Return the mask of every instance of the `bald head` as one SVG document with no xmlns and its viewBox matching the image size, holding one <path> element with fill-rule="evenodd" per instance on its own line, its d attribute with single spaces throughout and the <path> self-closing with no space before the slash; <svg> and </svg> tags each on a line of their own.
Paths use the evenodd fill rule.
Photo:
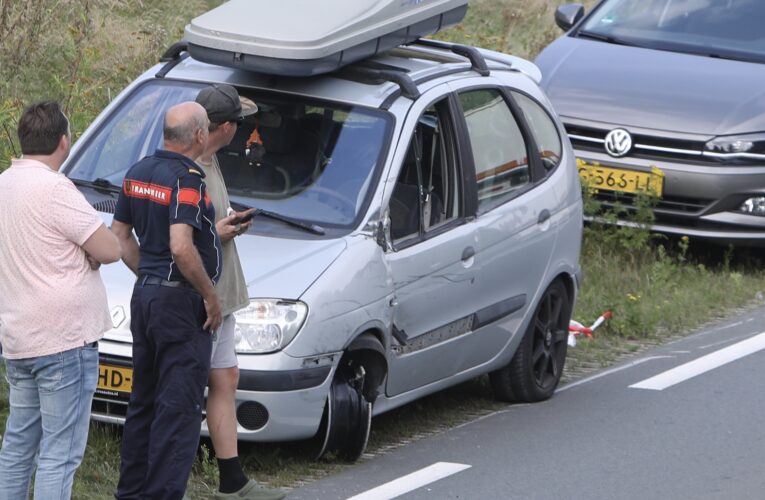
<svg viewBox="0 0 765 500">
<path fill-rule="evenodd" d="M 197 103 L 192 101 L 180 103 L 168 109 L 165 115 L 164 126 L 164 145 L 165 149 L 183 154 L 191 158 L 196 158 L 206 146 L 209 122 L 205 109 Z"/>
</svg>

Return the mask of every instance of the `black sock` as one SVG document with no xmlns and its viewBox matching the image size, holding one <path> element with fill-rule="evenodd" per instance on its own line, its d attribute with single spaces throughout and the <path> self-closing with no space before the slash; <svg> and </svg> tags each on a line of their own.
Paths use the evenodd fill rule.
<svg viewBox="0 0 765 500">
<path fill-rule="evenodd" d="M 217 459 L 219 469 L 220 483 L 219 491 L 222 493 L 233 493 L 240 490 L 242 488 L 247 484 L 248 480 L 243 471 L 240 463 L 238 457 L 234 457 L 226 459 Z"/>
</svg>

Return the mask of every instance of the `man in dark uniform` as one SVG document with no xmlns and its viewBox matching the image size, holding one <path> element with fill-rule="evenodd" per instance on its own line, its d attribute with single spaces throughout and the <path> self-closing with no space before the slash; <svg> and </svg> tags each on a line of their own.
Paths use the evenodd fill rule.
<svg viewBox="0 0 765 500">
<path fill-rule="evenodd" d="M 138 276 L 131 302 L 131 330 L 133 337 L 133 386 L 123 434 L 120 474 L 116 499 L 178 500 L 183 497 L 199 439 L 204 394 L 210 363 L 212 332 L 221 325 L 222 311 L 214 286 L 221 270 L 221 246 L 214 224 L 215 214 L 203 181 L 204 175 L 194 161 L 206 147 L 209 122 L 203 107 L 191 101 L 171 107 L 164 117 L 164 148 L 136 163 L 126 175 L 116 208 L 112 229 L 124 246 L 123 261 Z M 135 229 L 140 246 L 131 233 Z"/>
</svg>

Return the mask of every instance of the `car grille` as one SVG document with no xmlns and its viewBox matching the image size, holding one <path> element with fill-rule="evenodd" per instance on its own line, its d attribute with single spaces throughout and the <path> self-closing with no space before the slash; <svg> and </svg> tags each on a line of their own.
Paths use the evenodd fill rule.
<svg viewBox="0 0 765 500">
<path fill-rule="evenodd" d="M 116 207 L 116 200 L 112 199 L 106 199 L 108 200 L 103 200 L 93 203 L 92 206 L 98 211 L 108 213 L 115 213 Z"/>
<path fill-rule="evenodd" d="M 705 142 L 637 134 L 632 134 L 633 148 L 625 157 L 639 158 L 651 160 L 679 162 L 697 165 L 720 165 L 720 161 L 711 157 L 703 156 Z M 579 150 L 605 153 L 605 137 L 611 129 L 601 129 L 579 126 L 565 125 L 567 132 L 574 148 Z"/>
</svg>

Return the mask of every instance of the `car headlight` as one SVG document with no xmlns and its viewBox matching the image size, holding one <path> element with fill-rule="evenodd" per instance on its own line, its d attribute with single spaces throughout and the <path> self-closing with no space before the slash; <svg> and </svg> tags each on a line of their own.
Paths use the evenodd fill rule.
<svg viewBox="0 0 765 500">
<path fill-rule="evenodd" d="M 307 304 L 297 301 L 289 301 L 277 299 L 253 299 L 247 307 L 234 313 L 236 320 L 235 339 L 236 351 L 242 353 L 270 353 L 284 348 L 296 335 L 304 323 L 308 310 Z"/>
<path fill-rule="evenodd" d="M 712 157 L 724 160 L 765 160 L 765 133 L 758 133 L 754 134 L 749 134 L 733 136 L 723 136 L 717 137 L 708 142 L 705 147 L 704 156 Z"/>
</svg>

